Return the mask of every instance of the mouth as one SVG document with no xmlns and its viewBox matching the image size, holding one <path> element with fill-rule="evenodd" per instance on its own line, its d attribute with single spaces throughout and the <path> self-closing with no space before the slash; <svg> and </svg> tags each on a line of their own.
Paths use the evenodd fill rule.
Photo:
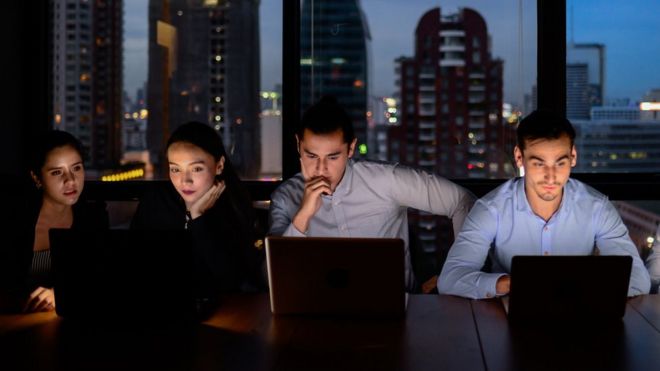
<svg viewBox="0 0 660 371">
<path fill-rule="evenodd" d="M 197 191 L 191 190 L 182 190 L 181 192 L 185 195 L 186 195 L 188 196 L 193 194 Z"/>
<path fill-rule="evenodd" d="M 74 189 L 75 190 L 71 190 L 63 192 L 63 195 L 67 197 L 73 196 L 77 194 L 78 192 L 78 191 Z"/>
</svg>

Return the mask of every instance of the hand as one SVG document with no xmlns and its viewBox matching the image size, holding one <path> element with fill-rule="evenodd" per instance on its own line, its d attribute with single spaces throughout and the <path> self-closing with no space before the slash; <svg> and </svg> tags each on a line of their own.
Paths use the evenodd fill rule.
<svg viewBox="0 0 660 371">
<path fill-rule="evenodd" d="M 331 195 L 332 193 L 330 182 L 325 177 L 315 177 L 311 178 L 306 174 L 305 167 L 301 165 L 302 174 L 305 180 L 304 193 L 300 208 L 299 210 L 293 219 L 293 224 L 296 229 L 302 233 L 306 232 L 309 225 L 309 221 L 316 213 L 319 209 L 322 203 L 321 196 L 323 194 Z"/>
<path fill-rule="evenodd" d="M 504 295 L 509 293 L 510 289 L 510 276 L 508 275 L 504 275 L 506 276 L 501 276 L 498 280 L 496 284 L 496 291 L 498 295 Z"/>
<path fill-rule="evenodd" d="M 438 275 L 435 276 L 432 276 L 430 279 L 423 283 L 421 288 L 423 294 L 428 294 L 432 292 L 437 286 Z"/>
<path fill-rule="evenodd" d="M 55 309 L 55 301 L 54 290 L 42 287 L 37 287 L 29 296 L 23 309 L 23 312 L 42 312 L 51 311 Z"/>
<path fill-rule="evenodd" d="M 226 187 L 224 181 L 215 182 L 213 186 L 199 199 L 192 204 L 189 210 L 192 219 L 195 219 L 203 214 L 212 207 L 223 192 Z"/>
</svg>

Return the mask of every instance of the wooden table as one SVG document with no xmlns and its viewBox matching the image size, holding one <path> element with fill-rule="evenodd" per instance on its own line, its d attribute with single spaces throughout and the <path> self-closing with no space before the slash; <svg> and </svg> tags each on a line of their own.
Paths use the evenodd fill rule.
<svg viewBox="0 0 660 371">
<path fill-rule="evenodd" d="M 271 316 L 267 296 L 262 294 L 226 297 L 212 317 L 201 325 L 174 329 L 165 327 L 153 329 L 99 328 L 95 323 L 79 326 L 58 318 L 53 312 L 24 315 L 0 315 L 0 369 L 5 370 L 235 370 L 554 370 L 660 370 L 660 295 L 644 296 L 630 300 L 624 319 L 620 323 L 602 328 L 520 328 L 510 326 L 498 300 L 475 301 L 448 296 L 416 295 L 410 297 L 406 318 L 398 320 L 338 319 Z"/>
</svg>

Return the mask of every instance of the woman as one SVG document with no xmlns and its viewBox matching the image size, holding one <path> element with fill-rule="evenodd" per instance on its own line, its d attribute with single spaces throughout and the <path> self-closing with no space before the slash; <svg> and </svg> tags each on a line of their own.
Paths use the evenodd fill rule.
<svg viewBox="0 0 660 371">
<path fill-rule="evenodd" d="M 197 295 L 201 298 L 214 298 L 218 293 L 261 287 L 260 266 L 263 256 L 255 244 L 254 218 L 250 201 L 228 159 L 220 137 L 210 126 L 197 122 L 190 122 L 178 127 L 169 139 L 166 149 L 170 182 L 162 184 L 157 183 L 142 197 L 132 222 L 132 228 L 141 229 L 189 230 L 192 236 L 196 269 Z"/>
<path fill-rule="evenodd" d="M 13 237 L 6 239 L 12 243 L 5 252 L 8 256 L 4 263 L 2 285 L 3 297 L 11 302 L 10 307 L 20 306 L 24 312 L 50 311 L 55 309 L 55 299 L 52 286 L 50 259 L 49 230 L 53 228 L 96 229 L 108 229 L 108 218 L 105 205 L 89 203 L 80 199 L 84 186 L 85 171 L 83 162 L 82 147 L 79 141 L 69 133 L 61 131 L 51 131 L 38 138 L 32 151 L 29 171 L 32 184 L 25 193 L 13 200 L 13 217 L 7 232 Z"/>
</svg>

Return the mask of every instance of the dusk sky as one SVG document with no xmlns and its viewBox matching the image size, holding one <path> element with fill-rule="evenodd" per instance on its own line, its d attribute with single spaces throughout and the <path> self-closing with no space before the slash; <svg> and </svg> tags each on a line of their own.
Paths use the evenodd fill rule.
<svg viewBox="0 0 660 371">
<path fill-rule="evenodd" d="M 420 18 L 426 11 L 439 6 L 444 15 L 456 13 L 459 7 L 472 7 L 485 18 L 491 39 L 491 55 L 503 59 L 505 68 L 504 84 L 505 102 L 519 101 L 522 94 L 530 92 L 536 78 L 536 0 L 476 0 L 466 1 L 448 0 L 444 1 L 418 0 L 361 0 L 371 34 L 371 60 L 372 74 L 371 95 L 380 96 L 391 95 L 395 91 L 394 60 L 400 56 L 413 56 L 414 30 Z M 649 89 L 660 88 L 660 72 L 657 67 L 660 60 L 660 0 L 567 0 L 567 39 L 580 43 L 600 43 L 606 45 L 606 98 L 630 98 L 633 102 L 639 100 Z M 124 16 L 124 88 L 132 97 L 147 78 L 148 61 L 147 56 L 147 10 L 148 0 L 126 0 Z M 282 12 L 281 0 L 262 0 L 260 8 L 261 54 L 261 90 L 270 90 L 281 82 Z M 522 47 L 519 42 L 519 15 L 522 19 Z M 574 25 L 571 32 L 571 12 Z"/>
</svg>

